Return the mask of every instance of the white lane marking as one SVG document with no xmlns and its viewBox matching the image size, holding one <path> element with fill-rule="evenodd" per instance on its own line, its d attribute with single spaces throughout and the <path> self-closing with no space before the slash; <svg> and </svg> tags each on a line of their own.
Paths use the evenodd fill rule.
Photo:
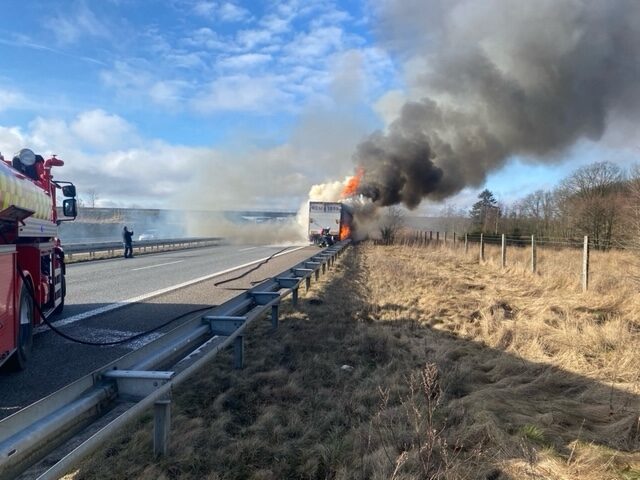
<svg viewBox="0 0 640 480">
<path fill-rule="evenodd" d="M 132 303 L 140 302 L 147 299 L 157 296 L 204 281 L 244 268 L 251 266 L 271 258 L 272 257 L 268 256 L 239 266 L 234 267 L 168 287 L 134 297 L 98 308 L 56 321 L 53 326 L 59 327 L 67 325 L 126 306 Z M 287 251 L 276 254 L 273 258 L 285 255 L 299 250 L 305 248 L 305 246 L 301 246 Z M 49 330 L 49 326 L 42 325 L 33 330 L 36 335 L 43 332 Z"/>
<path fill-rule="evenodd" d="M 154 268 L 162 266 L 174 264 L 183 262 L 185 260 L 179 260 L 177 261 L 169 262 L 165 263 L 148 266 L 131 269 L 131 271 L 143 270 L 146 269 Z"/>
<path fill-rule="evenodd" d="M 259 247 L 248 247 L 250 248 L 246 248 L 238 250 L 239 252 L 243 252 L 252 250 L 257 248 Z"/>
</svg>

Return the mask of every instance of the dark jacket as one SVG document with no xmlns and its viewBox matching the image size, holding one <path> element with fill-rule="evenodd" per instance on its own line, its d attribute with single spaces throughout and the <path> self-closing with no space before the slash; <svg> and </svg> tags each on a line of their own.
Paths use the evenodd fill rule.
<svg viewBox="0 0 640 480">
<path fill-rule="evenodd" d="M 132 244 L 132 237 L 134 232 L 129 230 L 125 228 L 123 231 L 123 242 L 126 244 Z"/>
</svg>

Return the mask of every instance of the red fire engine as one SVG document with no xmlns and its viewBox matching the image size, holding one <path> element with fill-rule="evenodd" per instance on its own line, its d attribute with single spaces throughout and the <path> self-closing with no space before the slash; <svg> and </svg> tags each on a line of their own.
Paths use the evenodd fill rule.
<svg viewBox="0 0 640 480">
<path fill-rule="evenodd" d="M 54 181 L 51 172 L 53 167 L 63 166 L 64 162 L 54 156 L 46 160 L 29 149 L 23 149 L 9 161 L 0 154 L 0 365 L 6 364 L 12 369 L 23 369 L 30 355 L 32 344 L 33 329 L 51 315 L 61 312 L 64 306 L 65 288 L 65 273 L 64 254 L 58 238 L 58 226 L 63 221 L 76 219 L 77 211 L 75 186 L 71 182 Z M 59 219 L 56 207 L 56 192 L 59 188 L 65 198 L 62 207 L 64 218 Z"/>
</svg>

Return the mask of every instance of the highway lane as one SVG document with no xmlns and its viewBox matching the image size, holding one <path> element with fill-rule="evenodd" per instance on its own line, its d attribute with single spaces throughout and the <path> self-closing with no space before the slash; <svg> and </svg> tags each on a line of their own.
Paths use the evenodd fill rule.
<svg viewBox="0 0 640 480">
<path fill-rule="evenodd" d="M 161 290 L 231 268 L 276 254 L 288 248 L 281 246 L 263 246 L 255 247 L 227 245 L 142 255 L 129 259 L 120 258 L 71 264 L 67 266 L 67 293 L 65 309 L 62 315 L 54 321 L 65 324 L 68 319 L 82 313 L 100 308 L 110 304 L 131 299 L 141 300 L 140 298 Z"/>
<path fill-rule="evenodd" d="M 146 331 L 187 312 L 219 304 L 236 295 L 254 282 L 276 275 L 316 253 L 317 247 L 307 247 L 276 257 L 245 277 L 216 287 L 217 282 L 235 277 L 253 268 L 249 266 L 180 288 L 171 287 L 268 256 L 280 251 L 282 247 L 243 247 L 226 246 L 161 253 L 128 260 L 118 259 L 84 263 L 69 266 L 68 305 L 60 319 L 55 322 L 65 333 L 74 337 L 97 342 L 117 340 Z M 67 341 L 48 329 L 34 336 L 33 355 L 26 371 L 15 373 L 0 371 L 0 418 L 7 416 L 84 375 L 156 338 L 161 332 L 151 333 L 136 341 L 116 346 L 90 346 Z M 156 291 L 164 287 L 164 293 L 100 314 L 86 317 L 72 323 L 64 324 L 70 313 L 91 311 L 100 306 Z M 165 331 L 176 326 L 175 322 L 160 331 Z M 179 320 L 187 321 L 192 315 Z"/>
</svg>

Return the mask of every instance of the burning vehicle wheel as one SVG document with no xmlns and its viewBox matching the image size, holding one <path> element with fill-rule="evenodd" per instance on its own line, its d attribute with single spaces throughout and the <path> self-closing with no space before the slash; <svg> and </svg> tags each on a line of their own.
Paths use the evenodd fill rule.
<svg viewBox="0 0 640 480">
<path fill-rule="evenodd" d="M 19 315 L 18 313 L 19 323 L 17 349 L 8 363 L 9 368 L 13 370 L 23 370 L 26 366 L 27 362 L 30 357 L 33 343 L 33 328 L 34 312 L 33 301 L 29 293 L 27 285 L 23 283 L 20 294 L 19 307 Z"/>
</svg>

